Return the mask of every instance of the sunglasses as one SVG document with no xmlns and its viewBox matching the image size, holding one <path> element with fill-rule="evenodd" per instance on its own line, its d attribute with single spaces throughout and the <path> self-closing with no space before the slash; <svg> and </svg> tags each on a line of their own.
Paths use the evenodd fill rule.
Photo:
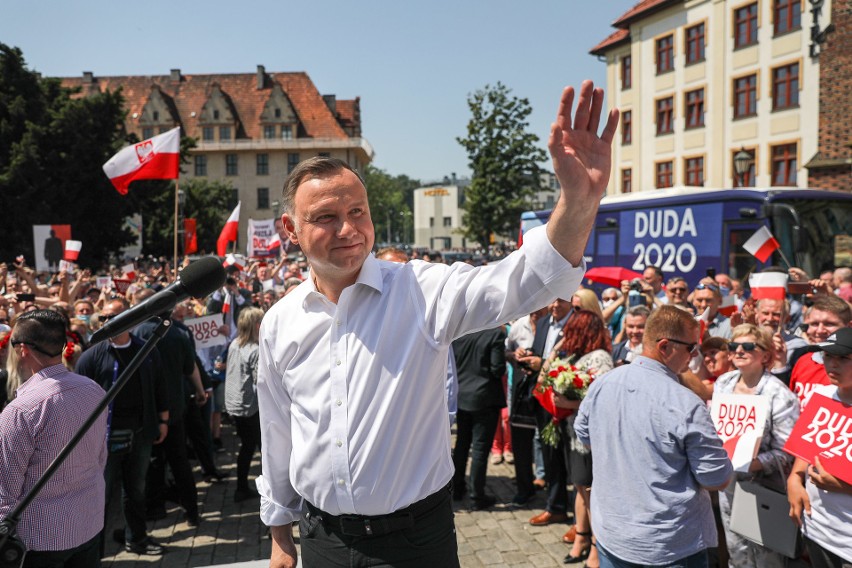
<svg viewBox="0 0 852 568">
<path fill-rule="evenodd" d="M 720 290 L 718 286 L 710 284 L 706 284 L 700 283 L 694 288 L 697 290 L 701 290 L 708 289 L 715 292 L 719 292 Z"/>
<path fill-rule="evenodd" d="M 690 354 L 695 354 L 698 349 L 698 343 L 690 343 L 675 339 L 671 338 L 661 338 L 660 340 L 665 339 L 673 343 L 685 346 Z"/>
<path fill-rule="evenodd" d="M 669 287 L 671 288 L 667 288 L 667 290 L 673 293 L 685 293 L 687 292 L 687 288 L 683 287 Z"/>
<path fill-rule="evenodd" d="M 752 352 L 756 349 L 762 349 L 760 346 L 753 342 L 740 342 L 742 343 L 734 342 L 728 342 L 728 349 L 730 352 L 734 352 L 740 347 L 746 352 Z"/>
<path fill-rule="evenodd" d="M 118 316 L 120 314 L 111 314 L 105 315 L 107 314 L 101 314 L 99 318 L 101 322 L 105 322 L 110 320 Z"/>
</svg>

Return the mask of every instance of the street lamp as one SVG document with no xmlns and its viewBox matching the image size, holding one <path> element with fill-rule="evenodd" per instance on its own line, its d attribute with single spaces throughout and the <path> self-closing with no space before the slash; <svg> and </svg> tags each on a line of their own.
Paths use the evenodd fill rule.
<svg viewBox="0 0 852 568">
<path fill-rule="evenodd" d="M 746 176 L 753 162 L 753 155 L 745 150 L 743 146 L 737 154 L 735 154 L 733 159 L 735 172 L 739 180 L 739 187 L 745 187 Z"/>
</svg>

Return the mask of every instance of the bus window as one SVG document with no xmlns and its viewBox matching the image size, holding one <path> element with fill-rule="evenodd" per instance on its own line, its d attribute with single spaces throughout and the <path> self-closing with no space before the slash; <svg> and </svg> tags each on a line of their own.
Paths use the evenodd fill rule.
<svg viewBox="0 0 852 568">
<path fill-rule="evenodd" d="M 799 248 L 795 262 L 809 274 L 815 277 L 823 270 L 839 266 L 848 266 L 852 252 L 849 247 L 852 230 L 852 202 L 829 202 L 825 200 L 796 200 L 788 201 L 797 211 L 801 228 L 799 232 Z M 774 222 L 779 225 L 779 232 L 783 234 L 789 232 L 789 216 L 775 216 Z"/>
<path fill-rule="evenodd" d="M 748 226 L 742 225 L 738 225 L 729 229 L 728 251 L 728 255 L 726 271 L 732 279 L 742 279 L 756 267 L 757 259 L 749 253 L 743 248 L 743 244 L 758 230 L 760 226 L 749 224 Z"/>
</svg>

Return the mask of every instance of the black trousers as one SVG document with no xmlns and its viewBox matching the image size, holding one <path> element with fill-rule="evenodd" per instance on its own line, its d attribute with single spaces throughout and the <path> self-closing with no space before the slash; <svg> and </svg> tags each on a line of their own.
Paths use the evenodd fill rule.
<svg viewBox="0 0 852 568">
<path fill-rule="evenodd" d="M 253 416 L 245 417 L 233 416 L 236 428 L 237 434 L 241 441 L 241 444 L 237 458 L 237 489 L 248 489 L 248 476 L 252 459 L 256 450 L 260 450 L 261 446 L 261 433 L 259 417 L 259 413 L 255 413 Z"/>
<path fill-rule="evenodd" d="M 206 407 L 212 405 L 212 401 L 208 401 L 203 408 L 194 404 L 194 400 L 188 400 L 184 416 L 184 420 L 186 435 L 196 455 L 204 475 L 213 475 L 217 473 L 212 446 L 209 422 L 209 413 L 204 412 Z"/>
<path fill-rule="evenodd" d="M 515 461 L 514 466 L 516 478 L 517 497 L 522 499 L 533 495 L 535 491 L 533 483 L 534 479 L 533 462 L 535 429 L 531 428 L 524 428 L 511 425 L 512 447 Z"/>
<path fill-rule="evenodd" d="M 542 442 L 541 446 L 545 471 L 545 479 L 548 493 L 547 497 L 546 510 L 551 513 L 565 513 L 569 511 L 567 486 L 568 482 L 568 474 L 564 458 L 564 439 L 560 438 L 556 446 L 554 447 Z M 544 420 L 539 422 L 539 431 L 543 430 L 551 419 L 548 415 Z"/>
<path fill-rule="evenodd" d="M 485 490 L 487 467 L 491 448 L 500 414 L 500 409 L 494 408 L 488 408 L 472 412 L 459 409 L 457 413 L 457 434 L 455 447 L 453 451 L 453 459 L 455 470 L 453 481 L 454 491 L 458 494 L 462 493 L 465 486 L 465 475 L 468 455 L 471 455 L 470 475 L 471 479 L 470 496 L 474 501 L 485 496 Z"/>
<path fill-rule="evenodd" d="M 376 536 L 350 536 L 322 521 L 322 513 L 299 520 L 299 531 L 303 568 L 459 568 L 457 544 L 450 491 L 448 487 L 440 490 L 442 497 L 435 506 L 414 516 L 414 524 L 409 528 Z"/>
<path fill-rule="evenodd" d="M 28 551 L 22 568 L 97 568 L 101 566 L 99 544 L 100 533 L 93 538 L 79 546 L 71 549 L 60 551 Z"/>
<path fill-rule="evenodd" d="M 198 494 L 191 466 L 188 460 L 186 449 L 186 437 L 183 419 L 169 423 L 167 436 L 161 444 L 153 446 L 151 463 L 148 470 L 146 492 L 146 499 L 149 510 L 164 506 L 166 491 L 165 476 L 167 463 L 173 474 L 181 505 L 189 515 L 194 516 L 198 514 Z"/>
</svg>

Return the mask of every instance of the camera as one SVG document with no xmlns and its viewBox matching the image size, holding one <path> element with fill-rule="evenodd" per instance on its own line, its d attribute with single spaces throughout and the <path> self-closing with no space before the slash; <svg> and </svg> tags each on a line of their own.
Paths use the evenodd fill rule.
<svg viewBox="0 0 852 568">
<path fill-rule="evenodd" d="M 642 284 L 640 280 L 639 279 L 635 279 L 631 281 L 630 286 L 630 290 L 642 293 Z"/>
</svg>

